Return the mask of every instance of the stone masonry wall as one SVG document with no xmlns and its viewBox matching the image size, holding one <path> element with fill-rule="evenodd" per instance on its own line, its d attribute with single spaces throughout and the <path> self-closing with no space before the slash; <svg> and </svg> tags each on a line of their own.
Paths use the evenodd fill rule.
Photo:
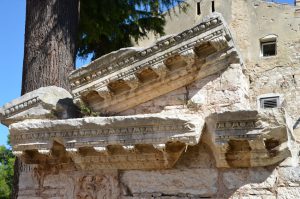
<svg viewBox="0 0 300 199">
<path fill-rule="evenodd" d="M 245 1 L 237 0 L 215 0 L 215 11 L 221 13 L 228 24 L 231 32 L 244 60 L 245 68 L 244 72 L 247 80 L 250 85 L 250 90 L 249 95 L 251 108 L 257 108 L 257 97 L 264 94 L 273 93 L 281 94 L 287 104 L 286 108 L 288 112 L 292 117 L 295 126 L 300 114 L 299 110 L 300 102 L 296 97 L 299 92 L 299 84 L 297 84 L 299 78 L 300 56 L 300 19 L 296 12 L 298 8 L 293 5 L 281 4 L 259 0 L 249 0 Z M 196 9 L 196 5 L 198 1 L 189 0 L 190 7 L 186 13 L 176 11 L 176 15 L 168 17 L 165 29 L 166 34 L 173 34 L 190 27 L 200 22 L 206 16 L 211 13 L 211 1 L 201 1 L 201 14 L 197 16 Z M 277 56 L 261 57 L 260 39 L 270 34 L 277 35 Z M 148 39 L 140 41 L 138 45 L 143 46 L 151 43 L 158 38 L 150 37 Z M 281 84 L 286 84 L 283 89 Z M 278 74 L 284 71 L 283 75 Z M 283 82 L 289 82 L 288 85 Z"/>
<path fill-rule="evenodd" d="M 188 86 L 178 89 L 160 97 L 154 99 L 123 112 L 122 115 L 142 114 L 157 113 L 189 113 L 194 112 L 203 116 L 206 116 L 215 112 L 219 112 L 249 109 L 248 83 L 242 71 L 242 66 L 233 64 L 226 70 L 218 74 L 215 74 L 194 82 Z"/>
<path fill-rule="evenodd" d="M 99 171 L 81 171 L 71 167 L 62 166 L 58 168 L 49 169 L 47 174 L 41 176 L 38 168 L 25 166 L 22 170 L 20 181 L 23 182 L 20 186 L 19 198 L 48 199 L 60 198 L 71 199 L 75 198 L 80 199 L 87 198 L 100 199 L 104 198 L 108 199 L 121 198 L 127 199 L 150 198 L 164 199 L 195 198 L 283 198 L 296 199 L 300 197 L 300 166 L 290 167 L 282 165 L 276 166 L 240 169 L 216 169 L 215 162 L 208 146 L 201 142 L 198 145 L 187 148 L 188 153 L 185 153 L 177 163 L 173 169 L 165 170 L 155 170 L 145 171 L 141 170 L 119 171 L 115 170 Z"/>
<path fill-rule="evenodd" d="M 300 103 L 296 96 L 299 96 L 300 89 L 299 84 L 299 73 L 300 61 L 299 57 L 300 47 L 300 19 L 295 17 L 294 7 L 290 5 L 284 5 L 259 1 L 233 1 L 232 14 L 232 20 L 230 24 L 232 32 L 235 37 L 244 59 L 246 68 L 245 75 L 249 78 L 250 86 L 250 98 L 251 108 L 258 108 L 257 99 L 260 95 L 273 93 L 280 94 L 285 102 L 284 106 L 288 112 L 292 117 L 294 125 L 299 118 L 300 114 L 298 107 Z M 277 56 L 263 57 L 260 54 L 260 44 L 259 40 L 265 36 L 272 34 L 277 35 Z"/>
</svg>

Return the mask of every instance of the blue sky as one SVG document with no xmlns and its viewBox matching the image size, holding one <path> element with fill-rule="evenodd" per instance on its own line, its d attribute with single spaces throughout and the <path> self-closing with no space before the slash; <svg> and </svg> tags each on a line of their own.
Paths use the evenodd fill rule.
<svg viewBox="0 0 300 199">
<path fill-rule="evenodd" d="M 21 89 L 22 67 L 23 62 L 24 42 L 25 20 L 25 0 L 0 0 L 0 107 L 6 103 L 20 96 Z M 7 141 L 8 129 L 4 126 L 0 124 L 0 145 L 4 145 Z M 77 60 L 77 65 L 82 65 L 85 63 L 81 60 Z"/>
<path fill-rule="evenodd" d="M 11 100 L 20 96 L 21 84 L 24 44 L 25 16 L 25 0 L 0 0 L 0 106 Z M 4 126 L 0 124 L 0 145 L 6 144 L 7 141 L 8 129 Z M 295 0 L 279 0 L 276 2 L 287 3 L 292 4 Z M 77 60 L 77 66 L 83 65 L 85 61 Z"/>
</svg>

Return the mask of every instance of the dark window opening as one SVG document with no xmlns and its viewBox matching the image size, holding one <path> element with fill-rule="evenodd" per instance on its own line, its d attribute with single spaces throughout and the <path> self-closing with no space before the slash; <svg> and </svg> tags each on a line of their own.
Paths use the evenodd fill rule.
<svg viewBox="0 0 300 199">
<path fill-rule="evenodd" d="M 279 107 L 279 97 L 277 97 L 279 96 L 275 97 L 261 98 L 260 101 L 260 107 L 264 109 L 269 108 L 275 108 Z"/>
<path fill-rule="evenodd" d="M 215 5 L 214 1 L 210 2 L 212 3 L 212 12 L 215 12 Z"/>
<path fill-rule="evenodd" d="M 200 2 L 197 2 L 197 15 L 201 15 L 201 11 Z"/>
<path fill-rule="evenodd" d="M 262 42 L 261 45 L 262 56 L 265 57 L 272 56 L 276 55 L 276 41 L 271 41 L 273 42 Z"/>
</svg>

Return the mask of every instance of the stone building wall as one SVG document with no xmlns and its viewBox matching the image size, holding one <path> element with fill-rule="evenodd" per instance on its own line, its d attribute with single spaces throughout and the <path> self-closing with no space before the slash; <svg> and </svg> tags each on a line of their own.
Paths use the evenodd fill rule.
<svg viewBox="0 0 300 199">
<path fill-rule="evenodd" d="M 244 59 L 246 67 L 245 73 L 249 77 L 250 85 L 250 97 L 251 107 L 256 108 L 260 106 L 257 103 L 257 98 L 261 95 L 272 93 L 276 93 L 282 96 L 285 102 L 284 106 L 292 117 L 295 124 L 299 117 L 300 113 L 298 108 L 300 104 L 296 97 L 300 95 L 299 76 L 300 61 L 299 56 L 300 36 L 300 18 L 295 17 L 295 7 L 290 5 L 283 5 L 279 4 L 255 1 L 237 1 L 235 11 L 239 7 L 245 7 L 249 10 L 242 13 L 248 13 L 249 16 L 245 17 L 238 13 L 233 13 L 233 18 L 231 26 Z M 272 34 L 277 36 L 277 56 L 263 57 L 260 54 L 260 44 L 259 40 L 264 37 Z M 245 29 L 248 31 L 244 34 Z M 243 28 L 243 25 L 248 28 Z"/>
<path fill-rule="evenodd" d="M 242 66 L 238 64 L 232 64 L 228 69 L 194 82 L 186 86 L 149 101 L 121 113 L 123 115 L 158 113 L 166 113 L 164 114 L 172 113 L 176 114 L 187 113 L 193 113 L 198 114 L 204 117 L 216 112 L 234 111 L 241 110 L 246 110 L 250 108 L 248 92 L 249 86 L 245 76 L 242 71 Z"/>
<path fill-rule="evenodd" d="M 250 107 L 255 109 L 259 106 L 257 98 L 262 95 L 275 94 L 282 96 L 284 103 L 283 105 L 291 116 L 295 127 L 298 127 L 300 112 L 298 107 L 300 106 L 299 95 L 300 89 L 299 85 L 300 51 L 300 26 L 299 7 L 293 5 L 270 2 L 259 0 L 249 0 L 245 1 L 237 0 L 215 0 L 215 11 L 221 13 L 228 24 L 231 32 L 244 60 L 245 68 L 244 73 L 249 84 L 249 97 Z M 165 30 L 166 34 L 173 34 L 196 24 L 212 12 L 211 7 L 211 1 L 206 1 L 188 0 L 190 6 L 187 12 L 183 13 L 176 10 L 176 16 L 171 15 L 167 18 L 167 22 Z M 277 35 L 277 52 L 276 56 L 262 57 L 261 52 L 260 39 L 269 35 Z M 143 46 L 152 43 L 157 38 L 150 36 L 147 40 L 142 40 L 137 44 Z M 197 16 L 197 3 L 200 2 L 201 14 Z"/>
<path fill-rule="evenodd" d="M 249 94 L 244 96 L 245 101 L 237 109 L 249 108 L 245 103 L 249 102 L 252 109 L 259 109 L 258 98 L 264 96 L 280 95 L 283 99 L 282 105 L 292 117 L 295 136 L 299 137 L 300 97 L 300 53 L 300 19 L 297 15 L 295 6 L 253 0 L 247 1 L 234 0 L 230 1 L 216 1 L 216 11 L 221 13 L 228 23 L 245 63 L 244 73 L 249 84 Z M 153 179 L 155 175 L 157 182 L 150 189 L 165 194 L 167 199 L 175 194 L 176 198 L 185 197 L 240 198 L 300 198 L 299 182 L 300 168 L 297 163 L 292 166 L 282 165 L 270 167 L 243 169 L 215 169 L 208 156 L 200 156 L 197 162 L 184 156 L 176 165 L 177 170 L 164 171 L 160 172 L 125 171 L 121 179 L 129 184 L 130 190 L 134 189 L 138 196 L 147 196 L 147 185 L 143 186 L 143 178 Z M 229 78 L 222 78 L 223 74 L 218 77 L 212 76 L 186 87 L 138 106 L 131 110 L 125 112 L 125 114 L 142 114 L 148 112 L 170 112 L 168 105 L 177 105 L 176 111 L 181 108 L 196 108 L 191 105 L 180 103 L 186 99 L 204 103 L 203 106 L 195 105 L 200 113 L 209 113 L 211 107 L 215 111 L 235 110 L 235 100 L 230 98 L 231 106 L 220 102 L 227 99 L 219 91 L 224 89 L 228 92 L 236 92 L 243 89 L 232 90 L 222 84 L 222 79 L 232 80 L 231 86 L 247 85 L 238 81 L 239 75 Z M 190 1 L 191 9 L 185 14 L 179 14 L 179 18 L 171 17 L 166 26 L 166 34 L 173 34 L 181 28 L 192 26 L 204 16 L 210 12 L 210 1 L 202 1 L 201 6 L 202 13 L 200 17 L 196 15 L 196 1 Z M 260 53 L 260 39 L 271 34 L 277 35 L 277 56 L 262 57 Z M 198 85 L 207 80 L 210 82 L 200 89 Z M 196 186 L 189 194 L 177 192 L 184 192 L 195 186 Z M 194 87 L 197 87 L 195 95 L 191 94 Z M 198 180 L 197 175 L 203 177 L 204 181 Z M 138 43 L 144 45 L 144 41 Z M 150 179 L 147 183 L 152 184 Z M 187 167 L 183 166 L 184 162 Z"/>
<path fill-rule="evenodd" d="M 57 198 L 74 199 L 85 199 L 87 198 L 100 199 L 104 198 L 109 199 L 117 198 L 126 199 L 155 198 L 159 199 L 208 198 L 255 198 L 282 199 L 286 198 L 291 199 L 297 199 L 300 195 L 300 166 L 287 166 L 283 163 L 278 166 L 261 167 L 240 169 L 216 169 L 215 162 L 208 146 L 200 142 L 198 145 L 186 148 L 188 152 L 182 156 L 173 169 L 163 170 L 152 170 L 148 171 L 136 170 L 120 171 L 114 170 L 82 171 L 70 168 L 62 167 L 50 169 L 45 176 L 39 175 L 38 169 L 32 166 L 23 168 L 20 178 L 20 182 L 19 199 L 25 199 L 29 198 L 36 199 L 53 199 Z"/>
</svg>

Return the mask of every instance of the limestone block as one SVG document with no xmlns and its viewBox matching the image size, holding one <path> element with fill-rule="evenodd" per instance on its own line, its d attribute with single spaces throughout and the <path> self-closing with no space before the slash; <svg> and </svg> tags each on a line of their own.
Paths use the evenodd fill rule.
<svg viewBox="0 0 300 199">
<path fill-rule="evenodd" d="M 276 194 L 271 192 L 272 191 L 264 190 L 259 190 L 257 191 L 253 190 L 253 191 L 249 193 L 250 192 L 241 192 L 237 191 L 228 199 L 277 199 Z"/>
<path fill-rule="evenodd" d="M 129 115 L 136 114 L 168 112 L 170 114 L 180 111 L 185 112 L 192 112 L 196 114 L 207 115 L 217 112 L 231 111 L 249 109 L 249 102 L 247 84 L 244 84 L 246 78 L 242 71 L 242 67 L 237 64 L 231 64 L 224 72 L 206 77 L 202 79 L 196 80 L 190 84 L 165 94 L 150 101 L 141 104 L 120 114 L 125 115 Z"/>
<path fill-rule="evenodd" d="M 102 57 L 83 68 L 72 72 L 69 77 L 72 87 L 72 92 L 75 101 L 83 101 L 94 111 L 111 115 L 122 112 L 143 103 L 187 85 L 198 79 L 200 79 L 222 71 L 232 64 L 237 64 L 242 68 L 242 62 L 235 46 L 228 28 L 222 16 L 215 13 L 199 24 L 178 34 L 165 37 L 155 43 L 149 47 L 142 49 L 122 49 Z M 102 90 L 102 88 L 108 88 L 109 92 L 104 95 L 109 97 L 104 97 L 102 92 L 97 94 L 98 90 Z"/>
<path fill-rule="evenodd" d="M 64 198 L 69 199 L 73 198 L 74 186 L 75 186 L 71 179 L 67 175 L 63 174 L 39 175 L 38 172 L 34 171 L 33 172 L 27 173 L 24 176 L 24 173 L 21 174 L 19 179 L 21 183 L 20 184 L 18 198 L 36 198 L 34 197 L 40 198 L 38 197 L 45 198 Z"/>
<path fill-rule="evenodd" d="M 297 148 L 292 138 L 292 130 L 289 126 L 285 112 L 283 109 L 269 109 L 271 110 L 251 111 L 246 111 L 228 112 L 217 114 L 212 114 L 206 121 L 207 128 L 211 136 L 209 143 L 211 144 L 216 161 L 218 167 L 244 167 L 265 166 L 274 164 L 282 161 L 291 156 Z"/>
<path fill-rule="evenodd" d="M 41 119 L 45 118 L 49 119 L 66 118 L 74 117 L 79 114 L 72 101 L 72 97 L 70 93 L 64 89 L 54 86 L 50 86 L 48 87 L 43 87 L 36 90 L 28 93 L 4 105 L 0 110 L 0 122 L 7 126 L 13 123 L 29 119 Z"/>
<path fill-rule="evenodd" d="M 188 170 L 174 170 L 152 171 L 124 171 L 121 176 L 121 181 L 130 191 L 134 196 L 143 196 L 143 194 L 147 193 L 151 195 L 155 194 L 159 194 L 168 195 L 173 197 L 183 195 L 187 196 L 190 195 L 196 197 L 210 197 L 217 193 L 218 189 L 217 187 L 218 173 L 216 169 L 192 169 Z"/>
<path fill-rule="evenodd" d="M 181 156 L 174 168 L 178 169 L 182 169 L 189 168 L 189 169 L 194 168 L 214 168 L 215 166 L 215 161 L 213 156 L 208 146 L 202 142 L 200 142 L 200 143 L 194 146 L 189 146 Z"/>
<path fill-rule="evenodd" d="M 33 172 L 22 172 L 19 177 L 19 181 L 22 182 L 19 186 L 20 191 L 21 190 L 32 189 L 37 189 L 39 185 L 37 179 L 33 177 Z"/>
<path fill-rule="evenodd" d="M 66 158 L 55 160 L 58 161 L 68 161 L 67 157 L 71 157 L 73 162 L 83 169 L 91 170 L 96 169 L 155 169 L 169 168 L 174 165 L 187 145 L 194 145 L 198 143 L 201 136 L 204 124 L 204 120 L 200 117 L 191 115 L 146 115 L 103 117 L 93 117 L 76 119 L 60 120 L 44 120 L 26 121 L 17 123 L 10 125 L 11 141 L 14 153 L 20 155 L 27 163 L 34 164 L 39 164 L 41 158 L 46 156 L 53 158 L 50 152 L 57 144 L 62 146 L 61 157 L 67 153 Z"/>
<path fill-rule="evenodd" d="M 87 172 L 75 170 L 69 168 L 67 172 L 64 168 L 57 169 L 55 172 L 51 172 L 47 169 L 36 168 L 33 172 L 26 172 L 26 175 L 21 176 L 20 181 L 20 185 L 19 189 L 18 198 L 31 198 L 68 199 L 83 199 L 87 198 L 100 199 L 104 198 L 115 199 L 119 198 L 120 194 L 118 178 L 118 173 L 114 170 L 105 170 L 105 172 L 101 172 L 97 171 Z M 28 178 L 23 178 L 26 176 Z"/>
<path fill-rule="evenodd" d="M 119 185 L 118 181 L 117 176 L 110 174 L 112 172 L 105 172 L 107 173 L 97 174 L 98 173 L 91 174 L 87 174 L 78 176 L 76 180 L 75 195 L 76 199 L 87 199 L 85 198 L 99 199 L 106 198 L 115 199 L 119 198 L 120 193 L 119 189 Z"/>
<path fill-rule="evenodd" d="M 279 187 L 277 191 L 277 198 L 280 199 L 299 199 L 300 197 L 300 187 Z"/>
<path fill-rule="evenodd" d="M 249 190 L 258 189 L 270 189 L 275 186 L 277 174 L 276 170 L 270 170 L 263 168 L 253 168 L 249 169 L 235 169 L 225 170 L 223 174 L 223 182 L 226 188 L 229 189 L 239 189 L 239 192 L 249 192 Z"/>
<path fill-rule="evenodd" d="M 284 186 L 299 187 L 300 183 L 300 167 L 298 166 L 296 167 L 281 167 L 278 169 L 279 179 L 279 186 Z"/>
<path fill-rule="evenodd" d="M 105 73 L 105 70 L 101 70 L 96 73 L 92 74 L 93 69 L 99 67 L 118 61 L 124 58 L 130 57 L 132 55 L 143 50 L 145 48 L 137 47 L 130 47 L 126 48 L 122 48 L 116 51 L 114 51 L 103 56 L 80 68 L 70 73 L 70 77 L 73 78 L 80 78 L 83 74 L 90 73 L 91 72 L 91 76 L 86 76 L 86 78 L 83 78 L 76 80 L 80 82 L 74 82 L 75 85 L 70 85 L 73 87 L 82 83 L 86 82 L 86 83 L 102 75 L 102 73 Z M 119 65 L 113 65 L 115 66 L 110 66 L 113 67 L 108 69 L 112 70 L 118 70 Z M 124 62 L 119 64 L 123 64 L 127 63 L 133 60 L 126 60 L 125 58 Z"/>
</svg>

